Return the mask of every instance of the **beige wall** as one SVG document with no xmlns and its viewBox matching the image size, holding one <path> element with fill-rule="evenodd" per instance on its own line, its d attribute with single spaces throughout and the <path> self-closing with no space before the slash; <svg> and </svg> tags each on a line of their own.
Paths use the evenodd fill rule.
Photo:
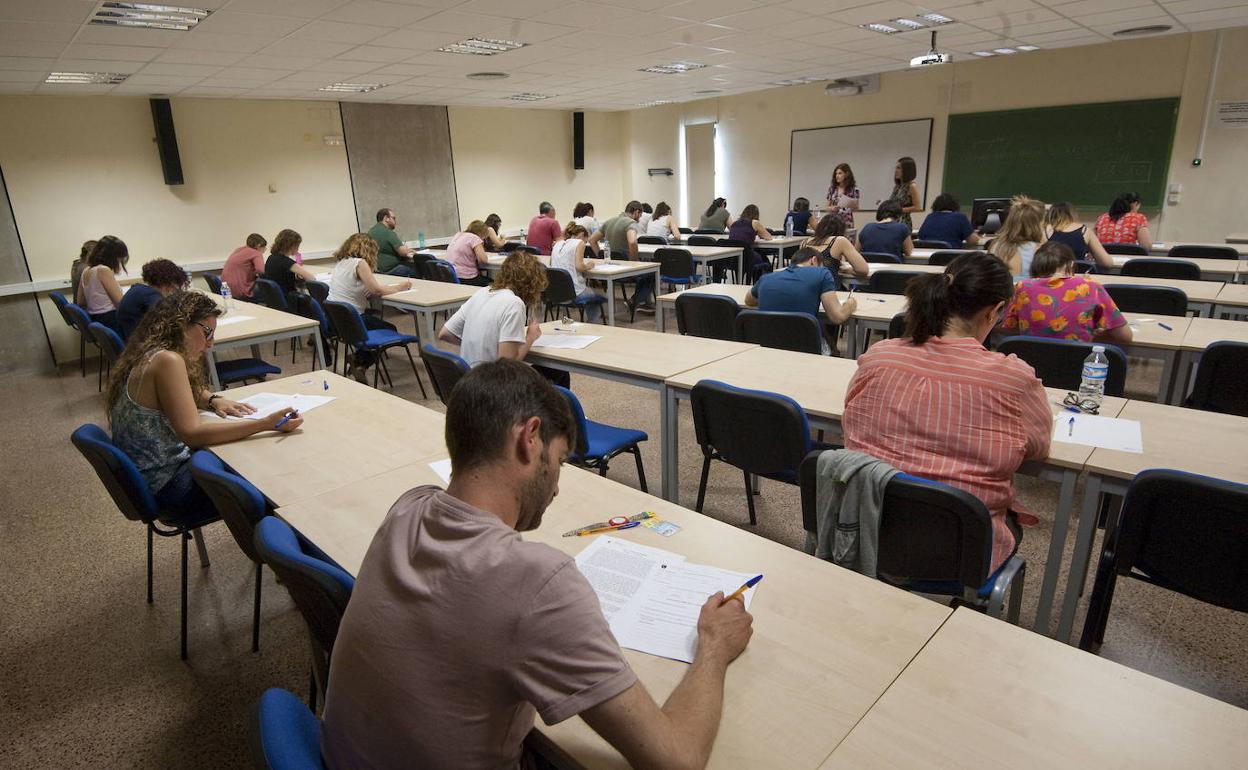
<svg viewBox="0 0 1248 770">
<path fill-rule="evenodd" d="M 1226 233 L 1245 230 L 1240 205 L 1246 192 L 1243 169 L 1248 168 L 1248 132 L 1234 129 L 1210 130 L 1204 168 L 1190 168 L 1205 97 L 1214 33 L 1198 33 L 969 61 L 929 70 L 885 73 L 879 93 L 852 97 L 825 97 L 822 84 L 773 89 L 749 94 L 633 111 L 626 140 L 634 195 L 643 198 L 654 185 L 639 177 L 637 169 L 669 163 L 677 151 L 681 124 L 717 120 L 722 154 L 718 185 L 735 213 L 748 203 L 757 203 L 768 225 L 779 226 L 787 209 L 790 133 L 796 129 L 929 117 L 934 118 L 929 199 L 939 192 L 942 179 L 948 114 L 1105 101 L 1112 82 L 1114 100 L 1182 96 L 1170 180 L 1185 184 L 1181 204 L 1166 207 L 1155 229 L 1164 239 L 1220 240 Z M 1248 29 L 1226 30 L 1217 92 L 1224 98 L 1248 98 Z M 690 201 L 694 210 L 710 201 Z M 860 215 L 860 224 L 872 215 Z"/>
<path fill-rule="evenodd" d="M 685 145 L 687 185 L 685 193 L 687 201 L 703 202 L 712 200 L 716 197 L 714 188 L 715 184 L 716 162 L 714 149 L 715 139 L 715 124 L 711 123 L 685 125 Z M 698 223 L 692 211 L 678 211 L 678 215 L 683 215 L 683 221 L 696 228 Z M 680 210 L 682 204 L 671 203 Z M 698 211 L 704 210 L 706 204 L 702 204 Z"/>
</svg>

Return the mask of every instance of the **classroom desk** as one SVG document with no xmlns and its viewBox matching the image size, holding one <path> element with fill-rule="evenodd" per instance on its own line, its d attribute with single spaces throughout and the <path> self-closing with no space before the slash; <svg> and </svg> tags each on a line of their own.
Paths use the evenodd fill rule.
<svg viewBox="0 0 1248 770">
<path fill-rule="evenodd" d="M 615 326 L 615 281 L 625 279 L 634 279 L 650 272 L 654 277 L 656 294 L 658 289 L 660 264 L 656 262 L 617 260 L 604 261 L 594 258 L 598 264 L 586 274 L 587 278 L 606 282 L 606 315 L 607 325 Z M 489 264 L 481 268 L 487 272 L 492 273 L 500 269 L 507 255 L 489 255 Z M 551 257 L 540 254 L 537 259 L 549 267 Z M 638 253 L 643 253 L 640 244 Z M 655 249 L 660 248 L 656 244 Z"/>
<path fill-rule="evenodd" d="M 1085 514 L 1080 520 L 1073 553 L 1066 594 L 1058 629 L 1058 640 L 1068 640 L 1073 623 L 1078 597 L 1083 588 L 1097 516 L 1086 514 L 1097 511 L 1101 494 L 1123 495 L 1136 474 L 1148 468 L 1166 468 L 1189 472 L 1240 483 L 1248 483 L 1248 464 L 1243 460 L 1248 454 L 1248 418 L 1141 401 L 1132 400 L 1116 415 L 1120 418 L 1140 421 L 1144 452 L 1139 454 L 1096 448 L 1085 464 L 1087 477 L 1082 508 Z"/>
<path fill-rule="evenodd" d="M 232 300 L 233 308 L 218 318 L 218 324 L 213 340 L 213 345 L 205 351 L 210 386 L 214 391 L 222 388 L 216 369 L 216 354 L 221 351 L 239 347 L 253 347 L 253 355 L 259 357 L 259 344 L 306 336 L 310 333 L 316 337 L 316 344 L 312 345 L 316 369 L 324 368 L 319 322 L 302 316 L 271 309 L 261 304 Z M 206 293 L 219 307 L 224 308 L 224 299 L 216 294 Z M 235 321 L 240 318 L 247 318 L 242 321 Z"/>
<path fill-rule="evenodd" d="M 638 243 L 637 247 L 639 256 L 651 257 L 661 248 L 678 248 L 689 252 L 693 258 L 696 267 L 705 276 L 710 276 L 709 263 L 722 261 L 736 257 L 736 274 L 740 281 L 743 274 L 743 249 L 739 247 L 713 246 L 690 246 L 683 243 L 665 245 Z"/>
<path fill-rule="evenodd" d="M 1227 245 L 1235 245 L 1248 244 L 1248 234 L 1233 234 L 1226 236 L 1225 241 Z M 1242 255 L 1242 248 L 1241 253 Z"/>
<path fill-rule="evenodd" d="M 683 529 L 667 539 L 642 526 L 615 536 L 683 554 L 691 562 L 766 574 L 751 607 L 755 630 L 748 648 L 730 667 L 726 681 L 723 716 L 710 763 L 711 768 L 777 767 L 817 768 L 951 614 L 947 607 L 912 595 L 577 468 L 563 466 L 558 493 L 539 528 L 523 536 L 575 556 L 592 538 L 563 538 L 560 534 L 588 522 L 650 509 Z M 350 573 L 356 574 L 371 539 L 395 498 L 417 484 L 441 483 L 424 463 L 416 463 L 278 510 L 279 514 Z M 587 768 L 627 768 L 626 761 L 577 717 L 553 726 L 537 725 L 547 742 L 575 763 Z M 653 697 L 662 704 L 688 669 L 686 664 L 625 649 L 625 657 Z"/>
<path fill-rule="evenodd" d="M 778 393 L 794 399 L 807 415 L 812 427 L 830 432 L 829 440 L 840 435 L 846 391 L 857 367 L 856 361 L 764 348 L 758 348 L 668 377 L 663 394 L 663 497 L 675 503 L 679 502 L 678 472 L 679 464 L 678 420 L 680 399 L 689 399 L 693 385 L 704 379 L 720 380 L 734 386 Z M 1060 490 L 1038 606 L 1035 630 L 1047 635 L 1050 613 L 1070 522 L 1074 508 L 1075 483 L 1093 447 L 1053 441 L 1048 458 L 1025 463 L 1018 472 L 1060 483 Z M 1100 414 L 1114 417 L 1127 403 L 1124 398 L 1105 397 Z M 1055 415 L 1064 411 L 1060 404 L 1065 390 L 1047 388 L 1050 405 Z"/>
<path fill-rule="evenodd" d="M 966 252 L 978 250 L 982 250 L 982 245 L 969 248 L 960 247 L 947 249 L 922 248 L 916 247 L 912 249 L 912 253 L 902 259 L 906 264 L 913 265 L 927 265 L 931 255 L 939 251 L 947 251 Z"/>
<path fill-rule="evenodd" d="M 792 236 L 778 235 L 769 240 L 756 239 L 752 246 L 755 251 L 761 254 L 774 254 L 775 260 L 774 264 L 778 267 L 784 267 L 789 255 L 800 247 L 800 244 L 811 236 L 803 234 L 796 234 Z"/>
<path fill-rule="evenodd" d="M 1233 283 L 1241 277 L 1241 260 L 1198 258 L 1182 258 L 1148 257 L 1148 259 L 1170 262 L 1185 262 L 1194 264 L 1201 269 L 1201 280 L 1209 280 Z M 1119 272 L 1124 264 L 1133 259 L 1143 259 L 1144 257 L 1121 255 L 1110 255 L 1115 265 L 1115 273 Z"/>
<path fill-rule="evenodd" d="M 1216 304 L 1214 308 L 1213 317 L 1227 316 L 1233 318 L 1243 318 L 1248 317 L 1248 284 L 1226 284 L 1216 298 Z"/>
<path fill-rule="evenodd" d="M 382 301 L 384 305 L 408 312 L 414 317 L 422 344 L 433 344 L 436 339 L 435 330 L 436 316 L 439 312 L 456 310 L 483 287 L 464 284 L 412 279 L 412 288 L 405 291 L 383 296 Z"/>
<path fill-rule="evenodd" d="M 1241 258 L 1248 258 L 1248 243 L 1241 243 L 1232 242 L 1229 237 L 1225 243 L 1218 243 L 1183 241 L 1154 242 L 1150 251 L 1150 255 L 1161 256 L 1166 256 L 1171 248 L 1180 245 L 1217 247 L 1228 247 L 1235 248 L 1239 253 Z"/>
<path fill-rule="evenodd" d="M 1090 272 L 1086 277 L 1105 285 L 1132 285 L 1173 287 L 1184 291 L 1188 300 L 1188 309 L 1198 315 L 1209 316 L 1220 291 L 1221 293 L 1224 283 L 1216 281 L 1165 279 L 1159 278 L 1111 275 Z"/>
<path fill-rule="evenodd" d="M 1182 340 L 1180 354 L 1175 376 L 1176 387 L 1173 392 L 1173 396 L 1167 403 L 1181 405 L 1185 400 L 1203 353 L 1207 347 L 1215 342 L 1224 341 L 1248 343 L 1248 322 L 1240 320 L 1230 320 L 1211 318 L 1193 318 Z"/>
<path fill-rule="evenodd" d="M 303 426 L 291 433 L 264 432 L 236 442 L 210 447 L 213 452 L 253 483 L 275 506 L 288 505 L 436 453 L 444 457 L 443 414 L 324 370 L 264 382 L 231 390 L 228 394 L 235 400 L 257 392 L 334 396 L 335 400 L 305 414 Z"/>
<path fill-rule="evenodd" d="M 1128 356 L 1160 359 L 1163 364 L 1157 399 L 1160 403 L 1172 403 L 1180 370 L 1182 341 L 1192 321 L 1197 320 L 1187 316 L 1160 316 L 1152 314 L 1122 313 L 1131 327 L 1133 338 L 1130 344 L 1119 345 Z M 1171 328 L 1167 330 L 1160 325 L 1164 323 Z"/>
<path fill-rule="evenodd" d="M 1015 768 L 1129 768 L 1165 770 L 1172 768 L 1225 768 L 1242 766 L 1248 754 L 1248 711 L 1003 623 L 966 608 L 958 608 L 823 765 L 824 770 L 864 770 L 920 767 L 935 770 Z"/>
</svg>

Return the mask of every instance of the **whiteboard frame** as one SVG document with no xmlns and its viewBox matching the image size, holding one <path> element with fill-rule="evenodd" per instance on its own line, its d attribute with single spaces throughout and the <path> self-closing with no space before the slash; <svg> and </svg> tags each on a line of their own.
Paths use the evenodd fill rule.
<svg viewBox="0 0 1248 770">
<path fill-rule="evenodd" d="M 926 210 L 929 199 L 928 191 L 932 162 L 932 143 L 934 124 L 934 117 L 917 117 L 885 121 L 877 121 L 800 129 L 792 129 L 790 139 L 790 164 L 788 186 L 788 202 L 794 201 L 793 188 L 793 155 L 794 135 L 800 132 L 815 131 L 844 128 L 853 128 L 865 126 L 877 126 L 894 124 L 926 121 L 928 125 L 928 135 L 926 156 L 923 175 L 923 188 L 921 192 L 921 209 Z M 875 207 L 867 208 L 860 203 L 859 212 L 876 211 Z M 817 206 L 812 203 L 812 209 L 818 208 L 822 210 L 825 206 Z"/>
</svg>

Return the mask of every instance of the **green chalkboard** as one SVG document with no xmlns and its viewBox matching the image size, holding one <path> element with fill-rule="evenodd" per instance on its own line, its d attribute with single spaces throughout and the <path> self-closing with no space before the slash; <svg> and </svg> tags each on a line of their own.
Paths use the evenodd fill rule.
<svg viewBox="0 0 1248 770">
<path fill-rule="evenodd" d="M 1121 192 L 1138 192 L 1146 209 L 1159 209 L 1164 197 L 1179 102 L 1177 98 L 1105 103 L 950 115 L 944 169 L 944 190 L 957 196 L 969 212 L 969 203 L 976 197 L 1004 197 L 1023 193 L 1047 202 L 1067 201 L 1084 210 L 1103 210 Z"/>
</svg>

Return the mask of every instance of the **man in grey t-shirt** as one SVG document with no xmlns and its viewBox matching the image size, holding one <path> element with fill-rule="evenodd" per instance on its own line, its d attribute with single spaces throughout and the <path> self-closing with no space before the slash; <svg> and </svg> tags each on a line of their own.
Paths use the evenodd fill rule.
<svg viewBox="0 0 1248 770">
<path fill-rule="evenodd" d="M 487 768 L 518 767 L 536 713 L 551 725 L 579 714 L 635 767 L 703 767 L 709 756 L 721 716 L 725 670 L 749 642 L 752 620 L 741 602 L 713 595 L 702 609 L 695 661 L 662 707 L 655 703 L 622 656 L 593 591 L 570 557 L 546 545 L 525 541 L 519 533 L 537 528 L 557 491 L 560 467 L 575 440 L 576 422 L 564 397 L 529 366 L 515 360 L 503 359 L 475 367 L 458 382 L 446 411 L 446 440 L 452 464 L 452 480 L 446 490 L 431 486 L 409 490 L 394 504 L 369 547 L 335 643 L 323 719 L 322 754 L 329 767 L 420 767 Z"/>
<path fill-rule="evenodd" d="M 599 250 L 599 244 L 604 241 L 609 242 L 612 254 L 634 261 L 639 260 L 637 236 L 644 234 L 638 223 L 643 213 L 643 204 L 635 200 L 627 204 L 624 212 L 604 222 L 599 230 L 591 235 L 588 242 L 595 251 Z M 654 276 L 650 274 L 636 278 L 634 296 L 629 301 L 629 305 L 632 310 L 647 313 L 656 312 L 653 302 Z"/>
</svg>

